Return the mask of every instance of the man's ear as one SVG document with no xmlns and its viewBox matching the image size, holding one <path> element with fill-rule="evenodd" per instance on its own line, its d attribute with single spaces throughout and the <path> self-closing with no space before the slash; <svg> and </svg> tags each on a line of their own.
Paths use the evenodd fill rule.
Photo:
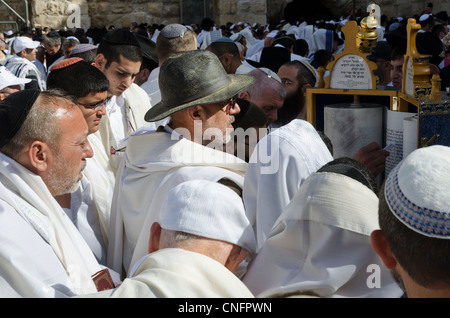
<svg viewBox="0 0 450 318">
<path fill-rule="evenodd" d="M 32 168 L 39 172 L 44 172 L 48 169 L 49 161 L 53 155 L 53 153 L 47 143 L 37 140 L 32 142 L 27 153 L 29 162 Z"/>
<path fill-rule="evenodd" d="M 106 66 L 107 61 L 104 55 L 100 53 L 101 54 L 97 54 L 95 61 L 93 65 L 97 67 L 99 69 L 103 71 L 105 68 L 105 64 Z"/>
<path fill-rule="evenodd" d="M 250 100 L 250 97 L 247 91 L 243 91 L 240 93 L 239 94 L 238 98 L 244 100 Z"/>
<path fill-rule="evenodd" d="M 188 115 L 193 121 L 198 120 L 203 120 L 204 118 L 205 109 L 202 106 L 198 105 L 200 106 L 195 106 L 187 108 L 186 111 Z"/>
<path fill-rule="evenodd" d="M 160 241 L 161 231 L 162 229 L 159 223 L 158 222 L 154 222 L 151 227 L 150 232 L 149 242 L 148 247 L 148 253 L 152 253 L 158 250 L 159 250 Z"/>
<path fill-rule="evenodd" d="M 370 236 L 370 240 L 372 248 L 377 254 L 381 259 L 385 265 L 389 269 L 393 269 L 397 266 L 397 261 L 391 250 L 387 241 L 384 235 L 381 230 L 374 230 Z"/>
<path fill-rule="evenodd" d="M 147 81 L 150 74 L 150 70 L 146 68 L 144 68 L 140 71 L 141 75 L 141 79 L 144 83 L 145 82 Z"/>
<path fill-rule="evenodd" d="M 311 86 L 308 82 L 306 85 L 305 83 L 302 87 L 302 92 L 303 96 L 306 96 L 306 92 L 307 88 L 311 88 Z"/>
</svg>

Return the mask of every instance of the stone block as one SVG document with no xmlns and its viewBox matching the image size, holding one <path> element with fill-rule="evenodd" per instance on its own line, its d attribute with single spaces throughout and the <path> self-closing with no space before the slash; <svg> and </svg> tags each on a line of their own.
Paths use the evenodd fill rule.
<svg viewBox="0 0 450 318">
<path fill-rule="evenodd" d="M 147 11 L 149 15 L 160 17 L 163 10 L 163 3 L 157 2 L 152 2 L 148 4 L 148 6 Z"/>
<path fill-rule="evenodd" d="M 178 3 L 168 3 L 164 5 L 162 13 L 162 17 L 167 18 L 180 17 L 180 7 Z"/>
</svg>

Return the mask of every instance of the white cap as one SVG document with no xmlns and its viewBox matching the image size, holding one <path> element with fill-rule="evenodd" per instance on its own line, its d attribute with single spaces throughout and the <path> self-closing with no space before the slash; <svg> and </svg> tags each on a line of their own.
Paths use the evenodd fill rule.
<svg viewBox="0 0 450 318">
<path fill-rule="evenodd" d="M 448 168 L 450 165 L 450 147 L 438 145 L 434 145 L 428 147 L 420 148 L 412 152 L 392 170 L 386 180 L 385 191 L 386 200 L 391 211 L 401 222 L 414 231 L 426 236 L 443 239 L 450 239 L 450 209 L 448 193 L 450 186 L 450 174 Z"/>
<path fill-rule="evenodd" d="M 4 66 L 0 66 L 0 90 L 5 89 L 3 88 L 15 85 L 19 85 L 28 83 L 32 80 L 30 79 L 22 78 L 18 78 L 13 74 L 5 67 Z"/>
<path fill-rule="evenodd" d="M 191 180 L 180 184 L 169 191 L 167 198 L 160 211 L 160 224 L 162 228 L 175 231 L 179 231 L 226 242 L 240 246 L 252 254 L 256 252 L 256 241 L 253 229 L 246 215 L 241 197 L 229 187 L 218 183 L 204 180 Z"/>
<path fill-rule="evenodd" d="M 279 76 L 274 72 L 268 68 L 264 67 L 259 67 L 258 69 L 262 71 L 269 77 L 274 79 L 280 83 L 282 83 L 282 82 Z"/>
<path fill-rule="evenodd" d="M 14 40 L 13 48 L 16 53 L 20 52 L 25 49 L 32 49 L 37 48 L 40 44 L 40 42 L 36 41 L 34 41 L 28 37 L 22 36 L 18 37 Z"/>
</svg>

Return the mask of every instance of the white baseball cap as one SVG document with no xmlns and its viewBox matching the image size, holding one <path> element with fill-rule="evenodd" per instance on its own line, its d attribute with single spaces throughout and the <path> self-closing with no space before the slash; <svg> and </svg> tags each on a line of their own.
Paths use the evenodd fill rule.
<svg viewBox="0 0 450 318">
<path fill-rule="evenodd" d="M 28 83 L 32 80 L 31 79 L 23 78 L 19 78 L 17 77 L 13 74 L 4 66 L 0 66 L 0 90 L 5 89 L 3 88 L 15 85 L 19 85 Z"/>
<path fill-rule="evenodd" d="M 22 36 L 15 38 L 13 45 L 14 50 L 16 53 L 20 52 L 25 49 L 32 49 L 37 48 L 40 44 L 40 42 L 36 41 L 34 41 L 28 37 Z"/>
</svg>

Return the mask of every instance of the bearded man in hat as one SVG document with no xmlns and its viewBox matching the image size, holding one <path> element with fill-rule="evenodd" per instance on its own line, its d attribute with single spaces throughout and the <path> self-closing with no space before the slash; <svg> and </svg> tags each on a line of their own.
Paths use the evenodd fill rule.
<svg viewBox="0 0 450 318">
<path fill-rule="evenodd" d="M 96 134 L 98 134 L 109 157 L 109 167 L 105 167 L 106 170 L 112 169 L 115 173 L 122 157 L 126 146 L 126 139 L 131 133 L 144 126 L 149 126 L 155 128 L 153 124 L 150 124 L 144 121 L 145 112 L 151 107 L 149 97 L 138 85 L 133 82 L 140 69 L 142 61 L 142 56 L 139 42 L 135 35 L 128 30 L 123 29 L 115 29 L 107 33 L 101 41 L 97 50 L 97 54 L 94 65 L 98 68 L 105 74 L 109 81 L 110 87 L 107 95 L 109 99 L 106 105 L 107 111 L 99 130 Z"/>
<path fill-rule="evenodd" d="M 23 90 L 10 95 L 0 102 L 0 212 L 0 239 L 3 243 L 0 248 L 0 278 L 0 296 L 5 297 L 67 297 L 82 293 L 98 291 L 91 276 L 101 271 L 101 267 L 83 238 L 57 202 L 53 197 L 73 191 L 77 187 L 87 160 L 93 153 L 88 140 L 88 126 L 79 107 L 61 93 L 54 91 Z"/>
<path fill-rule="evenodd" d="M 118 170 L 111 217 L 112 231 L 110 236 L 108 254 L 108 266 L 127 273 L 133 264 L 147 253 L 148 238 L 151 225 L 157 221 L 162 202 L 171 188 L 184 181 L 195 179 L 201 179 L 228 184 L 239 191 L 243 183 L 243 178 L 247 165 L 245 161 L 222 151 L 224 145 L 230 139 L 233 117 L 240 109 L 234 97 L 242 90 L 253 83 L 255 79 L 248 75 L 227 74 L 216 55 L 206 50 L 195 50 L 174 55 L 167 59 L 161 66 L 159 81 L 162 97 L 161 102 L 153 106 L 145 115 L 145 120 L 153 122 L 170 116 L 170 122 L 164 127 L 160 126 L 156 132 L 143 128 L 130 136 L 124 158 Z"/>
</svg>

